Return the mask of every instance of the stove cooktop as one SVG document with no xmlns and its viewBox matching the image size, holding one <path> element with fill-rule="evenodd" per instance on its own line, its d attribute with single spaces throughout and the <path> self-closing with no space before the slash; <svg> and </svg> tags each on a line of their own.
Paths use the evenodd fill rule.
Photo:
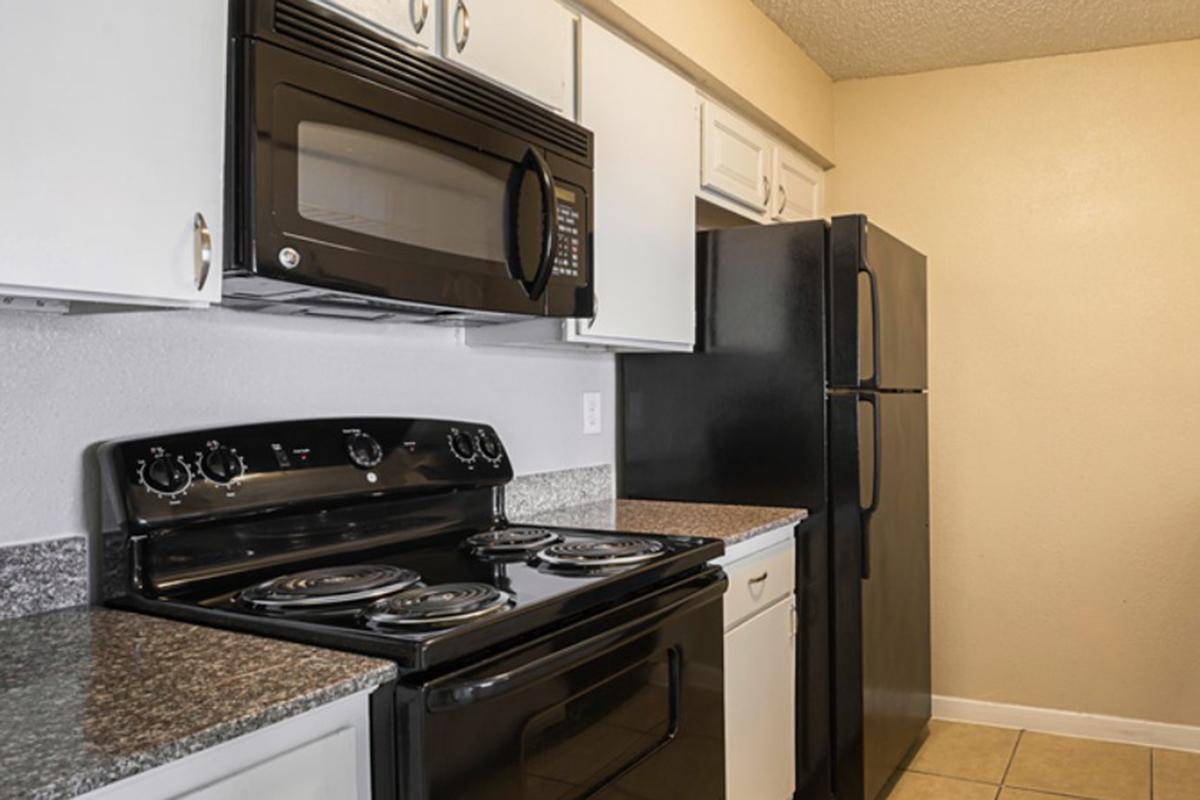
<svg viewBox="0 0 1200 800">
<path fill-rule="evenodd" d="M 611 583 L 641 565 L 701 546 L 707 540 L 685 537 L 664 537 L 550 529 L 507 528 L 469 536 L 459 534 L 422 541 L 416 546 L 348 557 L 347 562 L 300 570 L 288 569 L 272 579 L 211 597 L 186 597 L 200 605 L 263 617 L 312 620 L 354 629 L 368 629 L 369 610 L 382 598 L 407 591 L 451 585 L 483 585 L 505 593 L 510 599 L 505 610 L 515 611 L 578 593 L 598 584 Z M 550 542 L 544 547 L 519 548 L 508 543 L 504 550 L 480 552 L 480 541 L 510 542 L 524 536 L 527 531 L 536 531 L 540 541 Z M 388 632 L 396 636 L 419 636 L 428 632 L 416 624 Z M 444 627 L 431 616 L 428 628 Z"/>
</svg>

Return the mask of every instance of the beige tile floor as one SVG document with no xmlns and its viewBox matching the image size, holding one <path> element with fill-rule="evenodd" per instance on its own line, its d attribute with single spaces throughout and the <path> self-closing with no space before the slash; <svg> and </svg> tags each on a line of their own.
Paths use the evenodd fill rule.
<svg viewBox="0 0 1200 800">
<path fill-rule="evenodd" d="M 896 776 L 886 800 L 1200 800 L 1200 754 L 1166 750 L 936 720 L 930 724 L 929 735 Z"/>
</svg>

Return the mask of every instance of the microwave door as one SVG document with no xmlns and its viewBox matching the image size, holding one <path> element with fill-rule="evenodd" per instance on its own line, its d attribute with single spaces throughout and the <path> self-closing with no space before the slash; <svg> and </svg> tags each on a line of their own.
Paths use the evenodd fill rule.
<svg viewBox="0 0 1200 800">
<path fill-rule="evenodd" d="M 415 98 L 266 44 L 256 43 L 254 112 L 258 131 L 255 142 L 252 247 L 255 274 L 330 291 L 447 309 L 482 309 L 511 314 L 543 314 L 542 294 L 548 276 L 542 262 L 553 246 L 553 233 L 543 234 L 544 220 L 554 209 L 544 201 L 543 172 L 525 144 L 492 134 L 489 148 L 469 145 L 469 120 L 447 125 L 446 112 Z"/>
</svg>

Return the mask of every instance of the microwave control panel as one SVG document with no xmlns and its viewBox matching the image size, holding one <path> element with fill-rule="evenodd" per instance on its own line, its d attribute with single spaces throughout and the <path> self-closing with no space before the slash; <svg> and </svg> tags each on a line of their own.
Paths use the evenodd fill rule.
<svg viewBox="0 0 1200 800">
<path fill-rule="evenodd" d="M 556 277 L 572 279 L 581 283 L 586 282 L 586 269 L 584 251 L 584 240 L 585 212 L 583 195 L 574 189 L 559 185 L 555 187 L 556 205 L 557 244 L 552 274 Z"/>
</svg>

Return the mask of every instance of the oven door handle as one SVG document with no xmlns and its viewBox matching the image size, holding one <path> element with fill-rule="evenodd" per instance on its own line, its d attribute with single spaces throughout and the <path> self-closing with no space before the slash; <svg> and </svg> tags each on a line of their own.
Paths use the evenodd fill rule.
<svg viewBox="0 0 1200 800">
<path fill-rule="evenodd" d="M 454 710 L 504 695 L 568 670 L 619 646 L 624 643 L 659 628 L 670 618 L 683 611 L 721 597 L 727 586 L 727 581 L 722 574 L 720 578 L 682 599 L 645 616 L 620 625 L 602 633 L 509 670 L 434 687 L 426 694 L 426 707 L 432 713 Z"/>
</svg>

